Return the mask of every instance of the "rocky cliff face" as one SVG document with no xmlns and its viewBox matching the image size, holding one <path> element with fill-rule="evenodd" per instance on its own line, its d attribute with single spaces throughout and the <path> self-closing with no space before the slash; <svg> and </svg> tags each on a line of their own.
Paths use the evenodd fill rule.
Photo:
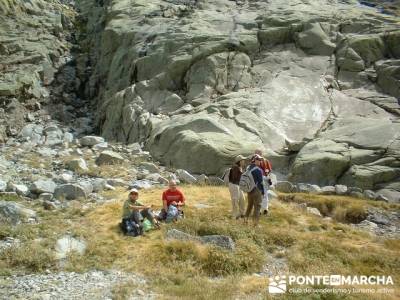
<svg viewBox="0 0 400 300">
<path fill-rule="evenodd" d="M 153 155 L 165 164 L 185 168 L 198 173 L 216 173 L 237 154 L 250 154 L 257 148 L 263 148 L 282 173 L 288 173 L 291 180 L 325 184 L 341 182 L 366 188 L 399 188 L 397 183 L 400 175 L 399 105 L 396 98 L 400 97 L 400 32 L 398 28 L 398 19 L 352 1 L 192 1 L 188 0 L 148 1 L 80 1 L 88 19 L 88 31 L 92 32 L 92 57 L 95 66 L 87 93 L 97 104 L 97 122 L 105 138 L 128 142 L 144 142 Z"/>
<path fill-rule="evenodd" d="M 328 185 L 339 183 L 392 193 L 399 191 L 400 165 L 399 109 L 400 85 L 400 34 L 398 17 L 384 14 L 374 8 L 361 5 L 356 1 L 270 1 L 122 0 L 80 0 L 75 3 L 80 17 L 77 22 L 73 10 L 57 1 L 35 1 L 23 2 L 8 0 L 0 4 L 2 25 L 0 53 L 5 62 L 1 64 L 0 93 L 4 108 L 1 112 L 4 116 L 11 110 L 21 109 L 14 122 L 4 118 L 0 134 L 3 140 L 15 133 L 27 116 L 25 108 L 48 102 L 55 104 L 62 102 L 61 106 L 49 106 L 49 113 L 69 124 L 75 123 L 75 133 L 80 134 L 79 126 L 91 122 L 84 98 L 90 99 L 96 118 L 96 126 L 105 139 L 128 143 L 137 142 L 144 143 L 153 156 L 167 166 L 187 169 L 195 173 L 218 174 L 238 154 L 250 154 L 260 147 L 272 161 L 276 171 L 293 181 Z"/>
<path fill-rule="evenodd" d="M 84 126 L 87 122 L 88 110 L 83 100 L 79 96 L 81 88 L 84 84 L 86 70 L 78 67 L 85 65 L 84 56 L 80 55 L 77 39 L 79 35 L 79 20 L 73 6 L 73 1 L 67 0 L 51 0 L 47 1 L 41 0 L 22 1 L 12 0 L 5 0 L 0 2 L 0 142 L 3 143 L 11 137 L 16 137 L 25 123 L 39 123 L 43 125 L 51 119 L 58 119 L 82 132 L 86 130 Z"/>
</svg>

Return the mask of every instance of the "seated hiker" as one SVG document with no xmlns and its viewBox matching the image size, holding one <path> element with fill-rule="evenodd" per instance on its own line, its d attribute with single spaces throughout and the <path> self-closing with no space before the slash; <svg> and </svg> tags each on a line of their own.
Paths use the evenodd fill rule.
<svg viewBox="0 0 400 300">
<path fill-rule="evenodd" d="M 183 216 L 183 212 L 182 208 L 185 204 L 185 198 L 182 192 L 177 189 L 177 185 L 175 180 L 169 180 L 169 188 L 162 193 L 163 208 L 159 216 L 159 220 L 164 220 L 168 222 L 175 220 Z"/>
<path fill-rule="evenodd" d="M 150 206 L 146 206 L 138 201 L 139 194 L 137 189 L 131 189 L 128 196 L 128 199 L 124 202 L 122 216 L 123 220 L 128 219 L 138 224 L 141 229 L 142 227 L 141 220 L 146 217 L 151 223 L 154 227 L 159 227 L 158 221 L 154 217 Z"/>
</svg>

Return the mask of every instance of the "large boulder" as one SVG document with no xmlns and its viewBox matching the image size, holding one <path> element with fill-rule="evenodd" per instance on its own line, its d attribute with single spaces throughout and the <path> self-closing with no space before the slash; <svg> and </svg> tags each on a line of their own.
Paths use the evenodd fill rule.
<svg viewBox="0 0 400 300">
<path fill-rule="evenodd" d="M 400 130 L 400 125 L 388 119 L 374 119 L 359 117 L 351 119 L 343 118 L 328 130 L 322 133 L 318 138 L 304 146 L 298 154 L 292 166 L 290 178 L 293 181 L 309 182 L 321 185 L 333 185 L 337 183 L 367 189 L 376 189 L 382 184 L 396 181 L 400 176 L 400 167 L 396 161 L 400 156 L 400 143 L 396 139 L 396 135 Z"/>
<path fill-rule="evenodd" d="M 9 201 L 0 201 L 0 223 L 9 223 L 15 225 L 26 222 L 30 222 L 36 220 L 36 212 L 32 210 L 27 208 L 21 204 L 15 202 Z"/>
<path fill-rule="evenodd" d="M 168 167 L 185 170 L 194 174 L 219 175 L 238 154 L 251 155 L 255 149 L 268 150 L 275 170 L 284 181 L 291 170 L 290 180 L 332 186 L 344 178 L 349 182 L 355 180 L 348 171 L 354 166 L 363 166 L 373 163 L 394 169 L 396 162 L 381 162 L 380 158 L 395 157 L 398 146 L 394 142 L 389 152 L 384 151 L 396 130 L 399 111 L 397 100 L 376 92 L 397 93 L 397 68 L 399 32 L 397 19 L 359 5 L 357 1 L 300 1 L 295 3 L 276 0 L 265 1 L 255 0 L 244 7 L 233 1 L 169 1 L 168 7 L 180 3 L 185 9 L 159 9 L 158 1 L 152 0 L 132 6 L 129 0 L 104 3 L 105 9 L 99 14 L 95 2 L 80 7 L 89 19 L 87 32 L 92 32 L 93 70 L 86 92 L 96 106 L 96 126 L 106 139 L 129 143 L 142 143 L 155 159 Z M 96 24 L 107 19 L 106 30 L 99 30 Z M 365 91 L 374 92 L 380 95 L 357 97 Z M 375 188 L 384 182 L 372 180 Z M 163 24 L 162 28 L 153 28 L 156 23 Z M 385 175 L 385 180 L 396 180 Z M 337 16 L 346 21 L 339 22 Z M 100 40 L 102 45 L 93 44 Z M 130 14 L 120 13 L 129 10 Z"/>
</svg>

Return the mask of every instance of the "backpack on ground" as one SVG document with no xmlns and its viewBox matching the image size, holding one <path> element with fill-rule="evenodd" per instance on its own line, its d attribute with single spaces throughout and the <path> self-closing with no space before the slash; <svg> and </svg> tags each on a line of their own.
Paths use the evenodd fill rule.
<svg viewBox="0 0 400 300">
<path fill-rule="evenodd" d="M 255 167 L 251 169 L 249 168 L 241 175 L 239 183 L 239 186 L 242 191 L 248 193 L 252 191 L 256 186 L 254 179 L 254 178 L 251 172 L 258 167 Z"/>
<path fill-rule="evenodd" d="M 135 222 L 129 218 L 123 218 L 121 223 L 120 224 L 120 228 L 123 233 L 128 236 L 132 236 L 135 237 L 143 234 L 143 231 L 141 227 Z"/>
<path fill-rule="evenodd" d="M 178 219 L 179 215 L 179 211 L 177 207 L 173 205 L 170 205 L 168 208 L 166 219 L 166 223 L 169 223 Z"/>
<path fill-rule="evenodd" d="M 223 182 L 224 180 L 225 185 L 229 185 L 229 180 L 231 169 L 232 168 L 229 168 L 225 170 L 221 178 L 222 178 Z"/>
</svg>

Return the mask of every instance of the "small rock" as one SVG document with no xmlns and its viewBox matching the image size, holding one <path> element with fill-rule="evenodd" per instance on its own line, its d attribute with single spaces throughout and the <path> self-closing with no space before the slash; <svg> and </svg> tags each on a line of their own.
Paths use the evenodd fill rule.
<svg viewBox="0 0 400 300">
<path fill-rule="evenodd" d="M 0 201 L 0 223 L 4 222 L 5 223 L 11 223 L 12 225 L 16 225 L 22 223 L 28 222 L 33 219 L 36 219 L 36 212 L 18 203 L 11 201 Z"/>
<path fill-rule="evenodd" d="M 99 165 L 118 164 L 124 162 L 124 158 L 122 156 L 115 152 L 106 150 L 106 151 L 101 152 L 99 156 L 96 160 L 96 164 Z"/>
<path fill-rule="evenodd" d="M 5 192 L 7 188 L 7 183 L 5 181 L 1 180 L 0 181 L 0 192 Z"/>
<path fill-rule="evenodd" d="M 287 181 L 278 181 L 275 186 L 276 190 L 280 192 L 286 193 L 290 193 L 294 191 L 294 187 L 292 183 Z"/>
<path fill-rule="evenodd" d="M 105 179 L 101 178 L 95 178 L 95 179 L 91 181 L 91 183 L 93 187 L 93 192 L 97 192 L 96 193 L 100 192 L 104 190 L 107 184 L 107 181 Z"/>
<path fill-rule="evenodd" d="M 377 197 L 376 193 L 371 190 L 365 190 L 363 194 L 365 198 L 373 200 L 375 200 Z"/>
<path fill-rule="evenodd" d="M 93 192 L 93 186 L 91 182 L 89 181 L 79 181 L 78 184 L 80 186 L 84 189 L 86 195 L 88 195 Z"/>
<path fill-rule="evenodd" d="M 14 184 L 9 182 L 8 185 L 8 190 L 11 191 L 16 192 L 18 195 L 23 196 L 27 196 L 29 193 L 29 189 L 26 185 L 22 184 Z"/>
<path fill-rule="evenodd" d="M 95 145 L 94 145 L 92 149 L 99 151 L 107 150 L 108 148 L 109 147 L 107 142 L 101 142 L 103 143 L 99 143 Z"/>
<path fill-rule="evenodd" d="M 150 181 L 146 180 L 137 180 L 130 184 L 129 188 L 144 189 L 149 189 L 153 187 L 153 185 Z"/>
<path fill-rule="evenodd" d="M 197 182 L 196 178 L 188 172 L 187 171 L 182 169 L 175 170 L 177 175 L 180 180 L 186 183 L 193 184 Z"/>
<path fill-rule="evenodd" d="M 375 212 L 371 212 L 367 217 L 368 222 L 369 221 L 377 224 L 388 225 L 391 223 L 390 219 L 384 214 L 380 212 L 377 211 L 373 211 Z"/>
<path fill-rule="evenodd" d="M 68 183 L 72 181 L 73 179 L 73 175 L 68 173 L 63 173 L 59 176 L 59 180 L 64 183 Z"/>
<path fill-rule="evenodd" d="M 37 194 L 46 193 L 54 193 L 54 191 L 57 186 L 52 180 L 38 180 L 34 182 L 30 188 L 30 191 Z"/>
<path fill-rule="evenodd" d="M 140 163 L 139 167 L 148 171 L 151 173 L 158 173 L 160 171 L 158 167 L 159 166 L 157 166 L 153 163 L 147 162 L 144 162 Z"/>
<path fill-rule="evenodd" d="M 87 198 L 87 195 L 84 188 L 79 185 L 75 184 L 64 184 L 59 186 L 55 189 L 54 196 L 55 198 L 61 200 L 65 199 L 68 200 L 73 200 L 81 198 Z"/>
<path fill-rule="evenodd" d="M 204 236 L 200 237 L 200 238 L 203 243 L 210 244 L 229 250 L 233 251 L 235 248 L 235 244 L 231 237 L 222 235 L 206 235 L 208 236 Z"/>
<path fill-rule="evenodd" d="M 309 213 L 317 216 L 322 217 L 321 213 L 320 212 L 317 208 L 311 207 L 307 207 L 307 213 Z"/>
<path fill-rule="evenodd" d="M 361 223 L 354 225 L 358 228 L 369 231 L 373 233 L 374 233 L 378 226 L 376 223 L 371 222 L 367 220 L 363 220 L 365 221 L 359 222 Z"/>
<path fill-rule="evenodd" d="M 127 148 L 131 153 L 132 154 L 140 154 L 142 151 L 142 149 L 139 143 L 133 143 L 135 144 L 131 144 L 127 146 Z"/>
<path fill-rule="evenodd" d="M 70 236 L 65 236 L 57 240 L 55 248 L 56 254 L 56 258 L 58 259 L 62 259 L 66 258 L 69 253 L 73 251 L 77 252 L 78 254 L 83 255 L 87 247 L 85 242 L 81 240 L 76 239 Z"/>
<path fill-rule="evenodd" d="M 297 191 L 301 193 L 308 193 L 317 194 L 321 193 L 321 190 L 319 186 L 317 185 L 308 184 L 304 183 L 298 183 L 297 186 Z"/>
<path fill-rule="evenodd" d="M 39 199 L 45 201 L 51 201 L 53 198 L 53 194 L 49 193 L 43 193 L 39 195 Z"/>
<path fill-rule="evenodd" d="M 108 184 L 107 184 L 104 186 L 105 190 L 115 190 L 116 188 Z"/>
<path fill-rule="evenodd" d="M 208 183 L 208 177 L 204 174 L 200 174 L 202 175 L 196 176 L 197 183 L 201 185 L 204 185 Z"/>
<path fill-rule="evenodd" d="M 335 193 L 338 195 L 344 195 L 346 194 L 348 190 L 347 186 L 343 185 L 335 185 Z"/>
<path fill-rule="evenodd" d="M 111 179 L 107 179 L 107 184 L 108 184 L 114 187 L 126 187 L 130 184 L 129 183 L 122 179 L 118 178 L 109 178 Z"/>
<path fill-rule="evenodd" d="M 321 188 L 321 193 L 324 195 L 334 195 L 336 192 L 336 190 L 334 186 L 325 186 Z"/>
<path fill-rule="evenodd" d="M 86 162 L 83 158 L 75 158 L 77 159 L 73 159 L 67 162 L 66 167 L 70 170 L 74 171 L 75 172 L 84 172 L 88 171 L 88 168 Z"/>
<path fill-rule="evenodd" d="M 68 143 L 69 144 L 73 142 L 74 137 L 72 133 L 66 132 L 65 134 L 64 132 L 63 141 L 64 143 Z"/>
<path fill-rule="evenodd" d="M 58 152 L 54 150 L 49 148 L 41 148 L 36 151 L 42 156 L 47 157 L 51 157 L 56 155 L 57 153 Z"/>
<path fill-rule="evenodd" d="M 90 147 L 100 143 L 102 143 L 104 142 L 104 138 L 97 136 L 87 136 L 83 137 L 79 140 L 81 145 L 84 146 L 88 146 Z"/>
</svg>

